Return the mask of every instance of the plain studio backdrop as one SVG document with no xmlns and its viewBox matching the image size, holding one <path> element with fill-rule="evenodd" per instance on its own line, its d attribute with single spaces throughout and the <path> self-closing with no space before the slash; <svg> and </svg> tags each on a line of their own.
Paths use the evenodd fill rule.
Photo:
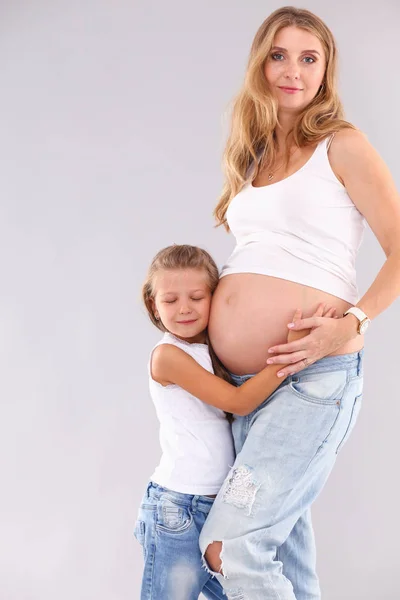
<svg viewBox="0 0 400 600">
<path fill-rule="evenodd" d="M 160 454 L 157 423 L 149 396 L 146 367 L 149 351 L 159 337 L 140 304 L 140 287 L 150 260 L 161 247 L 173 243 L 193 243 L 209 249 L 221 267 L 234 245 L 233 236 L 213 227 L 212 211 L 222 184 L 220 164 L 228 123 L 229 103 L 241 84 L 252 38 L 264 18 L 281 4 L 266 1 L 110 0 L 0 0 L 0 54 L 1 76 L 0 111 L 0 320 L 1 388 L 0 599 L 5 600 L 132 600 L 139 597 L 142 557 L 133 533 L 138 504 Z M 319 551 L 318 565 L 325 600 L 394 600 L 399 597 L 398 510 L 400 503 L 398 476 L 398 346 L 400 305 L 398 301 L 374 322 L 367 335 L 364 405 L 358 424 L 313 512 Z M 340 49 L 340 90 L 348 118 L 361 128 L 385 159 L 399 187 L 399 5 L 396 0 L 338 2 L 316 1 L 295 4 L 316 12 L 332 28 Z M 367 289 L 385 258 L 371 231 L 367 231 L 358 262 L 360 293 Z"/>
</svg>

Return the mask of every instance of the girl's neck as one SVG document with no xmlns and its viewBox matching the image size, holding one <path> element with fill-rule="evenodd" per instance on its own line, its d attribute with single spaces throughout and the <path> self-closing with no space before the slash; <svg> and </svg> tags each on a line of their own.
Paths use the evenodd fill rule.
<svg viewBox="0 0 400 600">
<path fill-rule="evenodd" d="M 198 334 L 192 337 L 188 337 L 188 338 L 180 336 L 172 332 L 168 331 L 169 334 L 182 341 L 191 344 L 201 344 L 206 345 L 207 343 L 207 338 L 206 331 L 201 332 Z"/>
</svg>

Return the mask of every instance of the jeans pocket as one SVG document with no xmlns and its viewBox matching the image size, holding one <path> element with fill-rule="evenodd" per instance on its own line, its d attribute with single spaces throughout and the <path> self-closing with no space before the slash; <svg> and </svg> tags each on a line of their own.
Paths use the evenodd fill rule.
<svg viewBox="0 0 400 600">
<path fill-rule="evenodd" d="M 337 455 L 349 437 L 356 423 L 361 407 L 363 394 L 362 393 L 355 397 L 355 398 L 351 412 L 350 419 L 342 439 L 338 445 L 336 451 Z"/>
<path fill-rule="evenodd" d="M 137 519 L 134 530 L 134 535 L 137 540 L 141 546 L 142 547 L 143 559 L 146 560 L 147 554 L 147 546 L 145 542 L 146 536 L 146 526 L 145 522 L 139 519 Z"/>
<path fill-rule="evenodd" d="M 138 519 L 136 522 L 134 530 L 134 535 L 137 540 L 142 546 L 144 545 L 145 535 L 145 525 L 144 521 Z"/>
<path fill-rule="evenodd" d="M 157 530 L 168 533 L 177 534 L 185 532 L 192 524 L 193 520 L 193 516 L 188 506 L 180 505 L 167 498 L 161 500 L 159 507 L 157 521 Z"/>
<path fill-rule="evenodd" d="M 344 370 L 322 372 L 314 372 L 302 375 L 301 373 L 292 377 L 289 387 L 294 394 L 301 399 L 310 403 L 332 405 L 341 400 L 347 383 L 347 372 Z"/>
</svg>

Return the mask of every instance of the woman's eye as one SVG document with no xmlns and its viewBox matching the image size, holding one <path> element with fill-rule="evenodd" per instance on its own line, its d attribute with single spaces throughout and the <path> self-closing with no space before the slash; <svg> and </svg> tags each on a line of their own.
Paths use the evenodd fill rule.
<svg viewBox="0 0 400 600">
<path fill-rule="evenodd" d="M 199 297 L 201 298 L 192 298 L 192 300 L 197 301 L 199 301 L 203 299 L 203 297 Z"/>
<path fill-rule="evenodd" d="M 284 58 L 283 54 L 279 53 L 273 53 L 271 56 L 273 60 L 278 61 L 282 61 Z M 303 58 L 303 61 L 307 63 L 307 64 L 311 64 L 317 61 L 316 60 L 314 57 L 308 56 Z"/>
</svg>

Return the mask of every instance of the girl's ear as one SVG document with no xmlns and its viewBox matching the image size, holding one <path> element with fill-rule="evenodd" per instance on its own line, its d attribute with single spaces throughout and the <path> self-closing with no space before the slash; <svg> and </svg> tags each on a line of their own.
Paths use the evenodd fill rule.
<svg viewBox="0 0 400 600">
<path fill-rule="evenodd" d="M 150 301 L 152 311 L 154 316 L 156 320 L 159 320 L 160 317 L 159 316 L 158 310 L 157 310 L 155 302 L 153 298 L 151 298 Z"/>
</svg>

